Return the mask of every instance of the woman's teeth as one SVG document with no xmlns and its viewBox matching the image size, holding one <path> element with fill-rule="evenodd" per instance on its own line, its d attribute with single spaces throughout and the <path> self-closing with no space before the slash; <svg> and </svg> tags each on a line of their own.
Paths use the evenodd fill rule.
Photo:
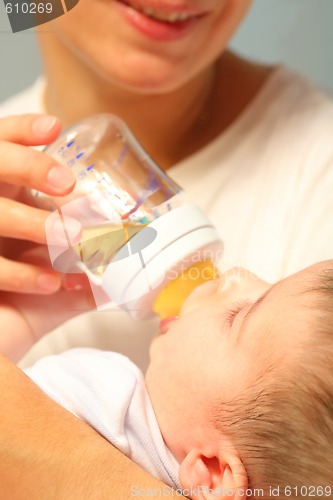
<svg viewBox="0 0 333 500">
<path fill-rule="evenodd" d="M 148 16 L 158 20 L 174 23 L 178 22 L 185 21 L 191 17 L 188 14 L 184 13 L 174 12 L 170 13 L 155 11 L 150 8 L 146 8 L 141 8 L 136 9 L 142 12 Z"/>
<path fill-rule="evenodd" d="M 129 2 L 125 1 L 125 3 L 133 8 L 138 11 L 143 13 L 149 17 L 153 18 L 160 21 L 172 23 L 183 22 L 191 18 L 191 16 L 184 12 L 169 12 L 157 11 L 151 8 L 152 7 L 147 7 L 135 6 Z"/>
</svg>

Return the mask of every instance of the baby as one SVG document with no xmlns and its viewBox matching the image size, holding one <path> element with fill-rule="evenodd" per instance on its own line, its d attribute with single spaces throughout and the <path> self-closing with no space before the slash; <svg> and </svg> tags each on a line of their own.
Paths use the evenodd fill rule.
<svg viewBox="0 0 333 500">
<path fill-rule="evenodd" d="M 63 354 L 42 359 L 27 372 L 50 396 L 93 427 L 119 449 L 151 473 L 175 488 L 182 488 L 185 496 L 204 499 L 294 497 L 330 497 L 333 465 L 333 260 L 317 264 L 271 286 L 243 269 L 235 268 L 227 272 L 221 279 L 207 283 L 195 289 L 183 305 L 179 317 L 161 321 L 161 330 L 152 343 L 150 351 L 151 361 L 145 377 L 133 363 L 122 355 L 89 349 L 74 349 Z M 128 497 L 140 495 L 134 484 Z"/>
</svg>

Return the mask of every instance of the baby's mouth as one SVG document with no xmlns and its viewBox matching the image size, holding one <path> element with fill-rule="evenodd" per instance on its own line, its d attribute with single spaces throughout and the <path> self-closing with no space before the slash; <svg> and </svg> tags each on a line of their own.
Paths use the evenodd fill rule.
<svg viewBox="0 0 333 500">
<path fill-rule="evenodd" d="M 178 320 L 178 316 L 173 316 L 161 320 L 160 323 L 160 333 L 164 334 L 165 333 L 167 332 L 172 322 Z"/>
</svg>

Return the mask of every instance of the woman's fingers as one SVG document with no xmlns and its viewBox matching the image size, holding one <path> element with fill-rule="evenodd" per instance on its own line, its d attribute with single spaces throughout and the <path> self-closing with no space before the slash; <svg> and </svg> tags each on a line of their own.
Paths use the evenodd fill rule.
<svg viewBox="0 0 333 500">
<path fill-rule="evenodd" d="M 75 177 L 70 168 L 59 164 L 50 156 L 45 153 L 26 147 L 47 144 L 56 139 L 60 130 L 60 121 L 51 115 L 34 115 L 19 115 L 0 119 L 0 182 L 34 188 L 51 195 L 65 195 L 73 189 L 75 182 Z"/>
<path fill-rule="evenodd" d="M 20 203 L 10 199 L 0 197 L 0 213 L 7 215 L 0 218 L 0 234 L 2 237 L 13 238 L 43 244 L 47 243 L 60 246 L 77 243 L 81 232 L 81 226 L 78 221 L 70 217 L 64 217 L 62 222 L 53 216 L 47 226 L 48 231 L 47 238 L 45 229 L 47 220 L 50 216 L 49 212 Z"/>
<path fill-rule="evenodd" d="M 2 237 L 6 237 L 46 244 L 45 229 L 45 222 L 49 214 L 48 212 L 32 207 L 26 205 L 7 198 L 0 198 L 0 213 L 5 214 L 5 217 L 0 217 L 0 234 Z"/>
<path fill-rule="evenodd" d="M 0 140 L 18 143 L 24 145 L 34 146 L 48 144 L 56 139 L 59 133 L 61 128 L 60 122 L 56 117 L 48 115 L 28 114 L 26 115 L 20 115 L 12 116 L 0 119 Z"/>
<path fill-rule="evenodd" d="M 67 167 L 59 164 L 50 156 L 42 152 L 20 145 L 8 142 L 0 141 L 0 182 L 24 186 L 37 189 L 47 193 L 56 195 L 65 194 L 71 191 L 75 183 L 75 174 Z"/>
<path fill-rule="evenodd" d="M 65 195 L 72 191 L 75 183 L 75 176 L 69 168 L 58 163 L 49 155 L 26 146 L 47 143 L 56 138 L 60 129 L 60 123 L 55 117 L 44 115 L 22 115 L 0 119 L 0 190 L 1 194 L 0 201 L 0 208 L 2 216 L 0 220 L 0 236 L 46 244 L 45 229 L 45 223 L 49 213 L 18 202 L 17 200 L 31 202 L 30 196 L 25 195 L 21 187 L 28 189 L 33 188 L 44 192 L 52 196 Z M 62 238 L 58 239 L 56 227 L 54 229 L 55 240 L 51 242 L 63 244 Z M 78 231 L 74 221 L 73 231 Z M 21 194 L 19 195 L 18 187 L 20 187 Z"/>
<path fill-rule="evenodd" d="M 32 264 L 12 261 L 0 256 L 0 290 L 4 291 L 13 292 L 39 294 L 51 294 L 58 290 L 61 286 L 61 277 L 54 272 Z"/>
<path fill-rule="evenodd" d="M 56 292 L 62 284 L 60 275 L 51 269 L 44 267 L 42 261 L 32 262 L 22 262 L 22 253 L 26 241 L 42 244 L 48 243 L 53 245 L 68 246 L 68 234 L 72 233 L 77 236 L 80 232 L 80 224 L 74 220 L 66 221 L 66 239 L 63 234 L 63 228 L 51 227 L 48 242 L 45 233 L 45 224 L 50 213 L 34 207 L 18 202 L 27 199 L 24 189 L 33 188 L 44 192 L 52 196 L 63 196 L 71 192 L 75 184 L 75 177 L 70 168 L 59 164 L 50 155 L 26 146 L 35 146 L 48 144 L 55 140 L 59 134 L 61 128 L 59 120 L 51 115 L 18 115 L 0 119 L 0 188 L 1 192 L 0 201 L 0 233 L 2 253 L 0 257 L 0 290 L 22 294 L 47 294 Z M 8 260 L 14 253 L 19 257 L 19 261 Z M 8 244 L 13 245 L 11 254 L 7 253 Z"/>
</svg>

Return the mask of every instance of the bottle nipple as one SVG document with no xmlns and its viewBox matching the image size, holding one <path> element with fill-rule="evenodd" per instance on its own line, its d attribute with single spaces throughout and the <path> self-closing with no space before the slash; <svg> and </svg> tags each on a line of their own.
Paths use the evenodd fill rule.
<svg viewBox="0 0 333 500">
<path fill-rule="evenodd" d="M 218 278 L 219 274 L 215 264 L 210 260 L 198 262 L 184 270 L 161 291 L 155 300 L 152 308 L 153 312 L 163 320 L 169 317 L 178 316 L 182 305 L 191 292 L 198 286 L 204 283 Z"/>
</svg>

